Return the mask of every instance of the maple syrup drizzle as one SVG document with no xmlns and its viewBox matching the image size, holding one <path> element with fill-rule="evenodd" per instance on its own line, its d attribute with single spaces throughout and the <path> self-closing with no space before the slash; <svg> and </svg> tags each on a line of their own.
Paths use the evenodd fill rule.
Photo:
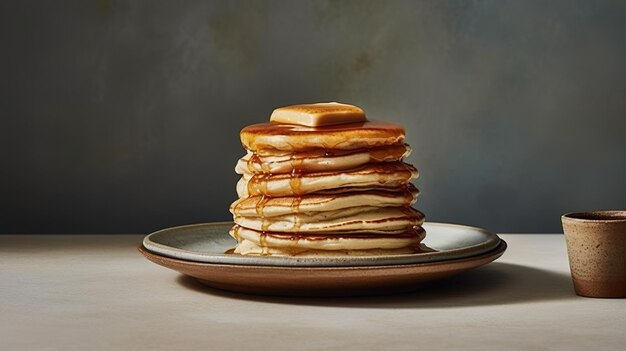
<svg viewBox="0 0 626 351">
<path fill-rule="evenodd" d="M 271 173 L 271 169 L 269 166 L 269 164 L 262 160 L 257 156 L 258 159 L 260 163 L 261 169 L 264 174 L 268 174 Z"/>
<path fill-rule="evenodd" d="M 295 214 L 294 219 L 294 224 L 292 230 L 294 232 L 299 232 L 301 225 L 301 221 L 299 216 L 296 215 L 300 213 L 300 209 L 299 207 L 302 200 L 302 197 L 298 196 L 294 196 L 292 199 L 291 206 L 291 213 Z"/>
<path fill-rule="evenodd" d="M 233 237 L 238 241 L 236 242 L 240 242 L 240 237 L 239 233 L 240 227 L 239 225 L 236 225 L 232 227 Z"/>
<path fill-rule="evenodd" d="M 370 160 L 377 163 L 384 162 L 392 162 L 402 160 L 406 155 L 410 153 L 410 147 L 405 144 L 394 144 L 390 145 L 372 148 L 365 148 L 346 150 L 321 148 L 296 151 L 291 153 L 273 153 L 267 150 L 255 150 L 248 160 L 248 169 L 251 173 L 261 168 L 264 173 L 271 173 L 269 163 L 263 161 L 262 156 L 290 156 L 291 158 L 306 159 L 314 159 L 322 157 L 329 157 L 346 156 L 365 153 L 369 154 Z"/>
<path fill-rule="evenodd" d="M 247 185 L 248 191 L 249 196 L 254 195 L 263 195 L 267 194 L 267 179 L 269 175 L 263 174 L 254 174 L 250 179 Z"/>
<path fill-rule="evenodd" d="M 271 173 L 271 169 L 268 163 L 264 162 L 259 155 L 259 153 L 253 150 L 252 154 L 246 163 L 249 172 L 255 174 L 253 173 L 258 173 L 258 169 L 260 166 L 260 169 L 263 174 L 267 174 Z"/>
<path fill-rule="evenodd" d="M 259 243 L 260 248 L 261 246 L 261 253 L 259 253 L 263 256 L 269 255 L 267 244 L 267 235 L 264 231 L 260 236 Z"/>
<path fill-rule="evenodd" d="M 250 173 L 256 173 L 255 171 L 254 164 L 261 161 L 257 153 L 255 152 L 254 151 L 246 163 L 247 168 Z"/>
<path fill-rule="evenodd" d="M 302 191 L 301 188 L 302 166 L 304 160 L 303 158 L 299 158 L 292 156 L 291 160 L 292 170 L 289 181 L 292 192 L 295 196 L 301 195 Z"/>
<path fill-rule="evenodd" d="M 300 205 L 302 201 L 302 197 L 300 196 L 295 196 L 292 198 L 291 207 L 291 212 L 294 213 L 300 213 Z"/>
<path fill-rule="evenodd" d="M 255 205 L 257 214 L 260 218 L 264 218 L 264 208 L 269 200 L 270 200 L 270 197 L 265 195 L 262 195 Z"/>
<path fill-rule="evenodd" d="M 248 196 L 252 196 L 252 195 L 256 194 L 255 189 L 257 186 L 257 182 L 256 175 L 253 175 L 250 179 L 247 184 Z"/>
<path fill-rule="evenodd" d="M 292 232 L 294 233 L 298 233 L 300 230 L 301 224 L 301 220 L 299 216 L 297 215 L 295 215 L 294 218 L 294 223 L 292 228 Z"/>
<path fill-rule="evenodd" d="M 267 203 L 271 198 L 270 196 L 262 195 L 260 199 L 257 202 L 255 208 L 256 206 L 256 212 L 259 218 L 261 218 L 262 222 L 262 231 L 267 231 L 270 223 L 266 218 L 264 214 L 264 209 Z"/>
</svg>

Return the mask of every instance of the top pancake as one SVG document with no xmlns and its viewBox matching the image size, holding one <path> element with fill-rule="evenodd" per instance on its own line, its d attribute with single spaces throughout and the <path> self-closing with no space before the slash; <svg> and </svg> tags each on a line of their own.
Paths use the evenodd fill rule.
<svg viewBox="0 0 626 351">
<path fill-rule="evenodd" d="M 305 151 L 313 149 L 340 150 L 364 149 L 399 144 L 404 144 L 405 133 L 403 128 L 399 125 L 394 123 L 377 121 L 367 121 L 363 123 L 344 124 L 318 127 L 309 127 L 297 125 L 274 123 L 264 123 L 251 125 L 242 129 L 240 133 L 241 142 L 245 148 L 251 151 L 266 154 L 283 154 L 287 152 Z"/>
</svg>

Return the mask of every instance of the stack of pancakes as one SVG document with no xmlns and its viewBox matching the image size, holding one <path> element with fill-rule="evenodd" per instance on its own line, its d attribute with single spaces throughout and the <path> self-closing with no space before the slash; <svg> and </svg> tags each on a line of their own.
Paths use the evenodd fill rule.
<svg viewBox="0 0 626 351">
<path fill-rule="evenodd" d="M 286 123 L 274 122 L 251 125 L 241 131 L 241 141 L 248 153 L 237 162 L 236 173 L 243 175 L 237 185 L 238 200 L 230 206 L 235 224 L 230 233 L 238 242 L 235 253 L 246 255 L 280 255 L 284 256 L 305 255 L 372 255 L 414 253 L 426 234 L 420 225 L 424 222 L 424 215 L 411 207 L 419 192 L 410 182 L 419 174 L 414 167 L 401 161 L 411 152 L 409 146 L 404 143 L 404 129 L 397 124 L 364 120 L 351 123 L 350 114 L 359 115 L 363 111 L 354 106 L 332 103 L 286 106 L 278 110 L 297 114 L 330 117 L 309 122 L 296 119 Z M 344 113 L 340 124 L 333 124 L 332 113 Z M 322 125 L 315 125 L 316 121 L 323 121 Z M 316 126 L 303 125 L 311 122 Z"/>
</svg>

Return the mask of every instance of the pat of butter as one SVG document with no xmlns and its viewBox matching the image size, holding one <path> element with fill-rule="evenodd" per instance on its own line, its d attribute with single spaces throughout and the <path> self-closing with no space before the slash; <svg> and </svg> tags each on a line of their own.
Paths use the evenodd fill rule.
<svg viewBox="0 0 626 351">
<path fill-rule="evenodd" d="M 356 106 L 334 102 L 327 103 L 320 103 L 296 105 L 281 107 L 274 110 L 270 118 L 271 122 L 290 124 L 294 124 L 311 127 L 317 127 L 331 125 L 351 123 L 364 122 L 366 121 L 364 110 Z"/>
</svg>

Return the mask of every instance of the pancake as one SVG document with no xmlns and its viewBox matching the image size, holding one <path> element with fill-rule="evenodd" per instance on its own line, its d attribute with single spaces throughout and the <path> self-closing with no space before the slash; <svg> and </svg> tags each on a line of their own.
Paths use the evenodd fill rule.
<svg viewBox="0 0 626 351">
<path fill-rule="evenodd" d="M 409 187 L 404 188 L 402 192 L 398 193 L 370 190 L 371 191 L 352 192 L 336 194 L 321 194 L 317 193 L 300 197 L 273 197 L 255 196 L 238 199 L 230 206 L 230 212 L 236 216 L 248 216 L 271 217 L 284 215 L 292 213 L 310 213 L 332 211 L 348 208 L 363 206 L 363 204 L 379 207 L 409 207 L 415 202 L 419 192 L 411 183 Z"/>
<path fill-rule="evenodd" d="M 304 251 L 309 250 L 322 250 L 326 251 L 347 250 L 396 249 L 417 247 L 425 235 L 425 231 L 420 226 L 409 230 L 402 234 L 381 236 L 369 234 L 370 235 L 336 235 L 332 236 L 326 235 L 313 235 L 265 233 L 253 230 L 236 225 L 231 229 L 230 233 L 238 242 L 249 241 L 262 248 L 287 248 Z"/>
<path fill-rule="evenodd" d="M 400 162 L 379 164 L 370 164 L 359 169 L 342 172 L 320 172 L 297 174 L 266 174 L 243 175 L 237 185 L 237 192 L 240 197 L 245 197 L 258 195 L 275 196 L 289 196 L 309 194 L 324 190 L 371 187 L 382 188 L 391 188 L 397 191 L 406 186 L 410 181 L 418 176 L 418 172 L 413 166 Z"/>
<path fill-rule="evenodd" d="M 290 124 L 270 123 L 255 124 L 243 128 L 240 133 L 241 142 L 247 150 L 256 151 L 264 151 L 272 153 L 304 151 L 312 149 L 341 150 L 349 150 L 373 148 L 404 143 L 405 133 L 403 128 L 399 125 L 394 123 L 377 121 L 367 121 L 363 123 L 343 124 L 319 127 L 310 127 Z"/>
<path fill-rule="evenodd" d="M 328 189 L 321 190 L 314 193 L 316 195 L 320 194 L 327 195 L 334 195 L 350 193 L 355 193 L 367 191 L 374 191 L 385 192 L 391 194 L 399 194 L 404 192 L 406 188 L 413 185 L 411 183 L 395 187 L 391 186 L 386 187 L 377 185 L 361 186 L 362 187 L 357 186 L 340 188 Z"/>
<path fill-rule="evenodd" d="M 310 257 L 326 257 L 349 256 L 370 256 L 393 255 L 412 254 L 420 250 L 413 247 L 406 247 L 394 249 L 378 249 L 356 250 L 311 250 L 303 248 L 291 247 L 262 247 L 249 240 L 242 240 L 237 246 L 233 253 L 244 255 L 271 256 L 287 256 Z"/>
<path fill-rule="evenodd" d="M 390 162 L 399 161 L 410 154 L 411 150 L 406 144 L 393 145 L 370 149 L 346 150 L 342 150 L 332 151 L 320 149 L 290 154 L 269 155 L 263 156 L 253 152 L 249 152 L 237 162 L 235 171 L 239 174 L 249 174 L 256 173 L 271 174 L 290 173 L 294 171 L 303 172 L 315 172 L 337 170 L 345 170 L 357 168 L 365 165 L 369 163 L 380 162 Z"/>
<path fill-rule="evenodd" d="M 415 202 L 419 192 L 410 182 L 418 176 L 418 169 L 402 161 L 412 151 L 405 141 L 405 131 L 399 124 L 366 120 L 364 111 L 356 106 L 337 103 L 320 103 L 288 106 L 274 110 L 270 123 L 256 124 L 243 128 L 240 134 L 241 141 L 247 153 L 237 163 L 235 170 L 241 177 L 237 184 L 238 199 L 229 206 L 235 223 L 230 233 L 238 242 L 234 252 L 243 255 L 314 256 L 410 254 L 417 252 L 426 233 L 421 226 L 424 222 L 424 214 L 411 207 Z"/>
<path fill-rule="evenodd" d="M 302 213 L 293 213 L 276 217 L 234 216 L 234 222 L 243 227 L 250 229 L 280 233 L 323 233 L 328 235 L 370 233 L 385 235 L 400 234 L 415 226 L 423 224 L 424 215 L 420 212 L 411 208 L 397 207 L 389 207 L 381 208 L 370 206 L 362 206 L 323 212 L 315 212 L 310 214 Z"/>
</svg>

